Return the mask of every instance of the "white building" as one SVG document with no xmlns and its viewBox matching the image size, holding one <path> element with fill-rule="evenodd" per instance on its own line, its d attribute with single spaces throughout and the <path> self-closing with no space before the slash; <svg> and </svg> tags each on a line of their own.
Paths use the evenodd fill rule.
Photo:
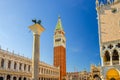
<svg viewBox="0 0 120 80">
<path fill-rule="evenodd" d="M 32 63 L 31 59 L 29 59 L 23 56 L 18 55 L 13 52 L 10 52 L 6 50 L 0 49 L 0 80 L 31 80 L 32 75 L 31 71 L 32 71 L 31 67 Z M 43 62 L 39 62 L 39 80 L 59 80 L 60 76 L 60 69 L 57 67 L 55 67 L 51 65 L 47 64 Z"/>
<path fill-rule="evenodd" d="M 101 78 L 104 80 L 120 80 L 120 0 L 106 0 L 106 4 L 105 2 L 100 2 L 97 0 L 96 1 L 96 6 L 98 23 L 99 37 L 100 52 L 101 62 L 101 76 L 102 74 Z"/>
</svg>

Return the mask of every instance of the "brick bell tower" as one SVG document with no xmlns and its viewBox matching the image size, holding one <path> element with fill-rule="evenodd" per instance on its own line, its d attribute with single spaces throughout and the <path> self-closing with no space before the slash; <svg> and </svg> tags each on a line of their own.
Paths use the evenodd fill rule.
<svg viewBox="0 0 120 80">
<path fill-rule="evenodd" d="M 66 42 L 65 33 L 62 27 L 62 25 L 60 17 L 58 17 L 58 21 L 55 29 L 54 38 L 54 66 L 59 67 L 60 67 L 60 80 L 63 80 L 65 78 L 66 74 Z"/>
</svg>

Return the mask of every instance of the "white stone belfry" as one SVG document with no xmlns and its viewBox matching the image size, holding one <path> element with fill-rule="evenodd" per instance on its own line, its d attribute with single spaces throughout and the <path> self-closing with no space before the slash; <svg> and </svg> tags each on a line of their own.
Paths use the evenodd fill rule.
<svg viewBox="0 0 120 80">
<path fill-rule="evenodd" d="M 33 46 L 32 59 L 32 80 L 39 80 L 39 67 L 40 53 L 39 51 L 40 45 L 39 41 L 40 43 L 39 37 L 40 39 L 40 35 L 44 30 L 44 29 L 41 24 L 35 23 L 35 24 L 29 27 L 29 28 L 33 33 Z"/>
</svg>

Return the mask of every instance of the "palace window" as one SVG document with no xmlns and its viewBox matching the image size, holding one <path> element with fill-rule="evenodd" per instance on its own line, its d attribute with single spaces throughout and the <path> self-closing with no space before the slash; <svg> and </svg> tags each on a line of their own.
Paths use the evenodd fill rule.
<svg viewBox="0 0 120 80">
<path fill-rule="evenodd" d="M 118 51 L 116 50 L 114 50 L 112 54 L 112 60 L 119 60 L 119 58 Z"/>
<path fill-rule="evenodd" d="M 14 69 L 16 69 L 17 64 L 18 63 L 14 62 Z"/>
<path fill-rule="evenodd" d="M 8 67 L 10 70 L 11 65 L 11 61 L 9 59 L 8 63 Z"/>
<path fill-rule="evenodd" d="M 110 61 L 110 53 L 107 51 L 106 51 L 104 57 L 104 61 L 107 62 L 105 61 Z"/>
<path fill-rule="evenodd" d="M 22 68 L 22 63 L 20 63 L 19 68 L 20 71 Z"/>
<path fill-rule="evenodd" d="M 43 73 L 43 68 L 41 68 L 41 73 Z"/>
<path fill-rule="evenodd" d="M 26 70 L 26 64 L 24 64 L 24 70 Z"/>
<path fill-rule="evenodd" d="M 39 74 L 40 72 L 40 67 L 39 69 Z"/>
<path fill-rule="evenodd" d="M 28 71 L 30 72 L 30 64 L 28 67 Z"/>
<path fill-rule="evenodd" d="M 3 69 L 4 65 L 4 59 L 1 59 L 1 66 Z"/>
</svg>

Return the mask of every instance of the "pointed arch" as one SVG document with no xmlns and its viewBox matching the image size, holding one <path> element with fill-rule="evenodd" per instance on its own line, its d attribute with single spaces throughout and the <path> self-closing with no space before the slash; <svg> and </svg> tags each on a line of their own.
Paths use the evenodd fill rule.
<svg viewBox="0 0 120 80">
<path fill-rule="evenodd" d="M 117 50 L 115 50 L 117 49 L 113 50 L 112 55 L 112 60 L 114 61 L 118 61 L 119 59 L 119 55 Z"/>
<path fill-rule="evenodd" d="M 110 61 L 110 55 L 109 51 L 105 51 L 104 56 L 104 62 Z"/>
</svg>

